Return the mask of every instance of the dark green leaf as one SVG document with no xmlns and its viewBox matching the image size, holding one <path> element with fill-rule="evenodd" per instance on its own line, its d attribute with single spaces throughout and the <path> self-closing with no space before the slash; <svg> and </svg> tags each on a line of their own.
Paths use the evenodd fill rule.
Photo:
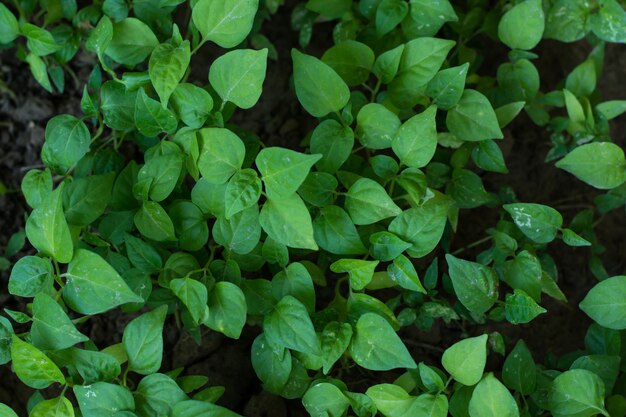
<svg viewBox="0 0 626 417">
<path fill-rule="evenodd" d="M 123 340 L 124 349 L 128 357 L 129 369 L 143 375 L 148 375 L 157 372 L 161 366 L 163 351 L 163 337 L 162 333 L 167 310 L 167 306 L 163 305 L 132 320 L 124 329 Z"/>
<path fill-rule="evenodd" d="M 484 313 L 491 308 L 497 299 L 498 295 L 497 286 L 497 278 L 493 270 L 483 265 L 465 260 L 459 259 L 448 253 L 446 257 L 449 269 L 449 273 L 455 292 L 458 297 L 460 302 L 469 310 L 475 313 L 480 314 Z"/>
<path fill-rule="evenodd" d="M 45 164 L 52 169 L 63 173 L 67 171 L 79 161 L 90 149 L 91 136 L 89 131 L 83 121 L 70 115 L 60 115 L 53 118 L 46 124 L 45 141 L 42 151 L 42 159 Z"/>
<path fill-rule="evenodd" d="M 66 284 L 63 290 L 63 298 L 68 307 L 81 314 L 98 314 L 123 304 L 134 302 L 140 302 L 144 300 L 135 294 L 115 270 L 103 259 L 99 255 L 84 249 L 78 249 L 74 257 L 70 263 L 66 275 Z"/>
</svg>

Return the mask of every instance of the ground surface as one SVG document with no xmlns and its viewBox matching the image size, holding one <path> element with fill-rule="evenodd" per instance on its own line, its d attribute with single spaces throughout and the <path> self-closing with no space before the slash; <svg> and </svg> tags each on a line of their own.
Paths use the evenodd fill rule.
<svg viewBox="0 0 626 417">
<path fill-rule="evenodd" d="M 79 114 L 80 93 L 91 63 L 79 61 L 71 65 L 82 85 L 75 85 L 69 80 L 65 94 L 47 94 L 29 75 L 27 66 L 12 57 L 12 51 L 0 51 L 0 78 L 11 88 L 12 94 L 0 92 L 0 180 L 11 190 L 18 190 L 21 179 L 28 169 L 41 166 L 39 155 L 46 121 L 54 115 L 62 113 Z M 166 332 L 166 349 L 173 353 L 164 364 L 164 370 L 184 365 L 190 374 L 209 375 L 212 385 L 226 385 L 227 391 L 220 403 L 233 408 L 249 417 L 273 416 L 304 416 L 299 401 L 288 401 L 263 393 L 251 367 L 249 359 L 250 346 L 258 330 L 247 327 L 240 341 L 232 341 L 207 331 L 201 348 L 171 325 Z M 522 116 L 507 129 L 502 143 L 510 173 L 506 175 L 484 175 L 487 189 L 495 191 L 505 183 L 512 185 L 521 201 L 543 203 L 553 206 L 563 213 L 567 224 L 579 210 L 590 205 L 596 193 L 569 175 L 542 161 L 549 148 L 549 134 Z M 471 329 L 472 333 L 498 330 L 512 340 L 524 338 L 539 361 L 548 352 L 560 354 L 581 348 L 589 319 L 575 307 L 595 281 L 587 269 L 588 252 L 584 249 L 573 249 L 557 244 L 553 252 L 559 263 L 560 285 L 570 301 L 568 305 L 547 302 L 548 313 L 533 321 L 532 326 L 491 325 L 486 328 Z M 295 148 L 315 123 L 297 103 L 289 87 L 290 67 L 289 50 L 297 45 L 297 37 L 289 28 L 289 10 L 287 9 L 272 19 L 265 32 L 279 50 L 279 62 L 270 62 L 263 96 L 258 106 L 237 116 L 237 122 L 259 135 L 265 143 Z M 583 60 L 588 48 L 584 45 L 566 46 L 546 41 L 538 50 L 543 92 L 554 88 L 575 65 Z M 461 330 L 436 325 L 430 333 L 408 330 L 403 334 L 417 359 L 436 364 L 443 349 L 459 338 Z M 607 215 L 598 228 L 600 240 L 608 248 L 602 258 L 610 274 L 622 271 L 626 242 L 623 237 L 626 216 L 621 213 Z M 619 86 L 626 76 L 626 47 L 609 45 L 605 70 L 600 84 L 605 99 L 621 98 Z M 0 254 L 8 237 L 23 226 L 26 204 L 16 191 L 0 197 Z M 459 248 L 482 237 L 485 229 L 495 224 L 498 214 L 479 209 L 463 212 L 454 247 Z M 122 330 L 131 317 L 113 313 L 90 321 L 88 333 L 100 347 L 121 341 Z M 23 410 L 31 391 L 18 382 L 7 367 L 0 367 L 0 401 Z M 7 273 L 0 273 L 0 306 L 21 310 L 25 309 L 24 301 L 6 295 Z M 351 389 L 362 389 L 385 378 L 394 379 L 394 373 L 378 374 L 373 378 L 367 374 L 351 375 Z M 204 72 L 216 53 L 205 47 L 192 61 L 192 67 Z M 626 145 L 626 126 L 623 118 L 613 126 L 614 138 L 621 146 Z M 329 40 L 322 25 L 316 37 L 320 51 L 329 45 Z M 193 77 L 206 81 L 206 73 L 194 72 Z M 501 366 L 501 359 L 494 357 L 489 366 Z M 502 62 L 503 56 L 493 56 L 494 62 Z M 469 258 L 481 249 L 464 253 Z"/>
</svg>

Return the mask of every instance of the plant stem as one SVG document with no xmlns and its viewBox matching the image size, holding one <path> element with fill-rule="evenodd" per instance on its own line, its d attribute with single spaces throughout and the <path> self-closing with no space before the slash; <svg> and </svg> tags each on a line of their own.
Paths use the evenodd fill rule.
<svg viewBox="0 0 626 417">
<path fill-rule="evenodd" d="M 453 252 L 452 251 L 452 255 L 456 255 L 463 252 L 464 251 L 480 245 L 491 240 L 492 239 L 491 235 L 471 243 L 466 246 L 459 249 Z"/>
</svg>

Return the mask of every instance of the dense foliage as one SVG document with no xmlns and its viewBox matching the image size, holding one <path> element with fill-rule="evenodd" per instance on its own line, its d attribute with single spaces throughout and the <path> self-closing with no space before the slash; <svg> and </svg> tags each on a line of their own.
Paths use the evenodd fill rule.
<svg viewBox="0 0 626 417">
<path fill-rule="evenodd" d="M 595 82 L 602 72 L 605 42 L 626 43 L 626 13 L 618 0 L 451 1 L 447 0 L 310 0 L 295 7 L 291 20 L 301 45 L 292 51 L 294 92 L 301 106 L 319 123 L 295 150 L 274 146 L 231 122 L 233 116 L 255 106 L 261 96 L 268 62 L 278 53 L 263 32 L 264 23 L 283 10 L 282 0 L 105 0 L 78 7 L 76 0 L 16 0 L 0 6 L 0 44 L 17 52 L 46 91 L 63 91 L 70 61 L 78 54 L 93 54 L 95 64 L 81 101 L 83 116 L 61 114 L 48 121 L 41 157 L 46 169 L 27 172 L 20 187 L 31 210 L 25 230 L 11 238 L 2 262 L 12 267 L 7 291 L 29 302 L 27 312 L 4 310 L 0 318 L 0 363 L 36 391 L 29 403 L 29 416 L 148 417 L 236 416 L 216 403 L 225 387 L 205 386 L 212 375 L 187 375 L 183 369 L 162 369 L 164 327 L 180 326 L 201 344 L 203 327 L 237 340 L 245 328 L 258 333 L 250 352 L 252 366 L 266 391 L 301 402 L 311 416 L 470 417 L 626 415 L 626 303 L 626 276 L 608 277 L 598 256 L 603 249 L 593 230 L 598 216 L 626 204 L 626 161 L 623 150 L 610 140 L 609 121 L 626 111 L 626 101 L 602 101 Z M 567 223 L 554 207 L 518 200 L 513 189 L 486 190 L 480 172 L 507 173 L 506 160 L 498 143 L 506 126 L 522 112 L 548 131 L 553 145 L 546 161 L 606 193 Z M 582 246 L 592 253 L 590 268 L 599 281 L 578 307 L 595 321 L 584 340 L 585 350 L 537 364 L 523 340 L 507 340 L 499 333 L 480 334 L 486 323 L 525 324 L 547 311 L 541 304 L 548 297 L 567 303 L 558 285 L 558 262 L 550 254 L 555 245 Z M 568 43 L 585 39 L 594 49 L 554 91 L 541 91 L 533 50 L 544 38 Z M 465 338 L 442 348 L 440 363 L 426 363 L 412 353 L 403 329 L 413 326 L 427 332 L 435 321 L 463 324 Z M 115 309 L 131 318 L 119 343 L 97 347 L 80 329 L 89 319 Z M 461 210 L 497 210 L 500 219 L 464 249 L 452 250 Z M 360 392 L 349 391 L 346 379 L 355 366 L 371 371 L 396 370 L 391 384 L 387 375 Z M 189 81 L 191 59 L 205 43 L 222 52 L 205 73 L 207 81 Z M 481 74 L 486 44 L 508 49 L 508 62 L 500 62 L 495 78 Z M 334 44 L 319 57 L 307 51 L 314 32 L 331 27 Z M 485 370 L 489 355 L 506 355 L 502 369 Z M 16 259 L 26 237 L 37 253 Z M 482 249 L 476 259 L 467 259 L 467 247 Z M 0 417 L 17 415 L 0 403 Z"/>
</svg>

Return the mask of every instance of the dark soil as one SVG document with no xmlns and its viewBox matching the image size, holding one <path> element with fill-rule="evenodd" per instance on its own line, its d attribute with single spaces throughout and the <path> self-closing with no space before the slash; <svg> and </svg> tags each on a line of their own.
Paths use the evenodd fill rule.
<svg viewBox="0 0 626 417">
<path fill-rule="evenodd" d="M 91 64 L 79 61 L 72 64 L 81 85 L 74 85 L 69 79 L 64 94 L 48 94 L 31 77 L 27 66 L 13 57 L 11 51 L 0 51 L 0 78 L 12 89 L 11 93 L 0 92 L 0 180 L 12 191 L 0 198 L 0 254 L 4 249 L 8 237 L 23 226 L 27 207 L 18 191 L 22 177 L 29 169 L 41 167 L 40 154 L 46 120 L 59 113 L 80 114 L 80 95 Z M 186 368 L 185 374 L 209 375 L 211 385 L 224 385 L 227 391 L 219 403 L 251 417 L 306 416 L 299 401 L 288 401 L 263 392 L 250 364 L 250 348 L 259 328 L 246 327 L 240 340 L 234 341 L 208 331 L 203 334 L 203 344 L 199 346 L 171 323 L 164 332 L 167 355 L 162 369 Z M 550 145 L 548 132 L 535 126 L 526 116 L 521 116 L 505 131 L 505 138 L 501 143 L 510 172 L 506 175 L 486 174 L 484 180 L 488 190 L 496 191 L 505 184 L 512 186 L 520 201 L 543 203 L 553 206 L 563 213 L 566 224 L 581 210 L 590 206 L 598 193 L 544 160 Z M 548 353 L 561 354 L 582 348 L 584 336 L 590 321 L 576 306 L 596 281 L 587 268 L 589 250 L 573 249 L 561 244 L 553 244 L 550 249 L 559 266 L 559 284 L 569 299 L 568 305 L 544 299 L 544 305 L 549 312 L 534 320 L 531 325 L 512 326 L 506 324 L 470 329 L 471 334 L 486 331 L 500 331 L 505 335 L 509 348 L 520 338 L 525 339 L 538 361 Z M 265 144 L 297 148 L 316 122 L 298 105 L 290 83 L 290 49 L 297 46 L 297 36 L 290 29 L 290 11 L 288 6 L 265 26 L 264 32 L 276 46 L 279 53 L 279 61 L 270 61 L 261 101 L 252 109 L 236 115 L 234 122 L 258 135 Z M 550 91 L 585 57 L 590 48 L 584 44 L 565 45 L 544 41 L 538 51 L 540 58 L 537 62 L 542 76 L 542 91 Z M 437 363 L 443 350 L 461 337 L 461 328 L 447 328 L 438 322 L 429 333 L 414 328 L 404 330 L 403 336 L 417 361 Z M 623 273 L 626 248 L 623 233 L 626 220 L 622 213 L 612 213 L 605 217 L 597 230 L 599 239 L 608 249 L 602 258 L 610 274 Z M 608 45 L 606 52 L 606 64 L 599 86 L 604 99 L 623 98 L 623 89 L 616 88 L 626 76 L 626 46 Z M 120 342 L 123 329 L 132 316 L 118 312 L 92 318 L 82 329 L 101 347 Z M 495 210 L 480 209 L 461 212 L 460 228 L 453 244 L 454 248 L 460 248 L 483 237 L 485 228 L 494 226 L 498 218 Z M 7 367 L 0 367 L 0 401 L 23 411 L 32 391 L 19 382 Z M 397 375 L 393 373 L 370 373 L 354 370 L 349 375 L 350 389 L 361 390 L 374 383 L 393 380 Z M 209 64 L 220 52 L 207 46 L 194 57 L 192 78 L 204 82 Z M 12 297 L 0 290 L 0 306 L 25 311 L 25 300 Z M 626 121 L 622 117 L 613 123 L 614 140 L 621 145 L 626 145 Z M 320 51 L 331 43 L 328 33 L 316 28 L 314 43 Z M 8 273 L 0 273 L 0 288 L 6 288 Z M 469 258 L 481 251 L 479 247 L 462 255 Z M 507 58 L 493 57 L 495 64 Z"/>
</svg>

